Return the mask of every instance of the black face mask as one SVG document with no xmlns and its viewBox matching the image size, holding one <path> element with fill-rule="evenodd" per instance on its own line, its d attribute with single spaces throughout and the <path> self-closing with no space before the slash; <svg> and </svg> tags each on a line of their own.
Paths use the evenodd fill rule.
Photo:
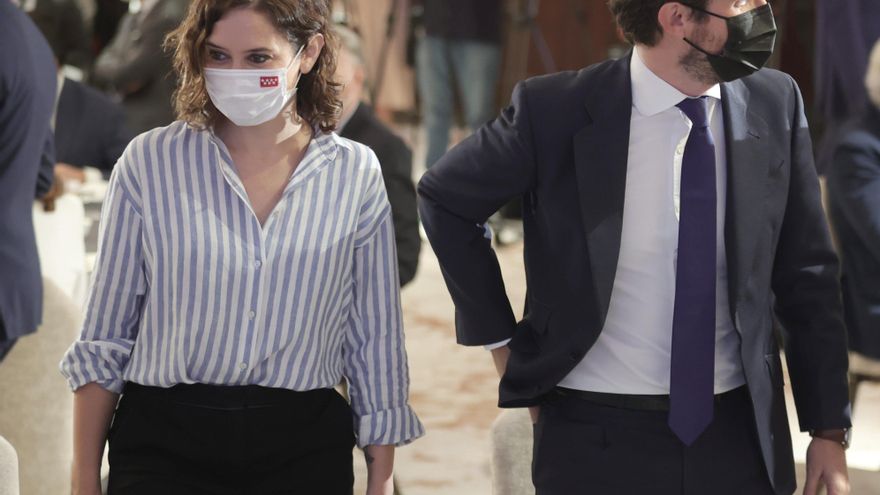
<svg viewBox="0 0 880 495">
<path fill-rule="evenodd" d="M 724 17 L 689 4 L 682 4 L 705 13 L 725 20 L 728 28 L 728 38 L 721 54 L 712 54 L 685 38 L 684 40 L 693 47 L 706 55 L 712 67 L 722 81 L 729 82 L 749 75 L 761 69 L 773 53 L 777 30 L 772 10 L 769 3 L 757 8 L 733 17 Z"/>
</svg>

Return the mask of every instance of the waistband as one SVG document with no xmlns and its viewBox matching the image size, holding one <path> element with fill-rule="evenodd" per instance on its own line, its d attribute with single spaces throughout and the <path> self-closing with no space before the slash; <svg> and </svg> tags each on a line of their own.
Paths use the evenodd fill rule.
<svg viewBox="0 0 880 495">
<path fill-rule="evenodd" d="M 669 411 L 669 395 L 637 395 L 604 393 L 578 390 L 561 387 L 556 387 L 552 393 L 557 396 L 573 398 L 599 405 L 623 409 L 650 411 Z M 748 388 L 744 385 L 734 389 L 714 396 L 715 403 L 718 404 L 748 398 Z"/>
<path fill-rule="evenodd" d="M 334 389 L 324 388 L 305 391 L 300 391 L 251 385 L 234 386 L 201 384 L 178 384 L 168 388 L 141 385 L 133 382 L 126 382 L 122 396 L 131 399 L 148 399 L 202 408 L 226 410 L 238 410 L 261 407 L 305 405 L 327 400 L 336 393 Z"/>
</svg>

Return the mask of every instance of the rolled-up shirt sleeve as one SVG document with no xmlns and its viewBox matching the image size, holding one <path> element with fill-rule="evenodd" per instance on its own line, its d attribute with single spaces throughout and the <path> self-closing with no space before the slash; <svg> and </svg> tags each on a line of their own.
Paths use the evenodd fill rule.
<svg viewBox="0 0 880 495">
<path fill-rule="evenodd" d="M 423 435 L 424 428 L 408 403 L 409 380 L 399 293 L 399 283 L 393 225 L 386 193 L 378 169 L 368 184 L 367 200 L 361 210 L 356 241 L 353 280 L 353 299 L 348 318 L 348 332 L 343 345 L 345 374 L 349 384 L 349 392 L 355 417 L 355 430 L 358 445 L 404 445 Z"/>
<path fill-rule="evenodd" d="M 136 338 L 141 311 L 147 288 L 142 249 L 142 214 L 120 167 L 111 177 L 100 220 L 99 244 L 92 282 L 86 306 L 86 313 L 80 336 L 70 347 L 60 363 L 60 368 L 73 390 L 93 382 L 112 392 L 121 393 L 124 383 L 123 374 Z"/>
</svg>

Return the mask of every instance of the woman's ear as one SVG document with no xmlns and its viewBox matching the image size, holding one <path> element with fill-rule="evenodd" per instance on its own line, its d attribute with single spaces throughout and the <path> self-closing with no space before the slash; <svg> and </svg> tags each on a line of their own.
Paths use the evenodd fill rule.
<svg viewBox="0 0 880 495">
<path fill-rule="evenodd" d="M 319 33 L 311 37 L 303 49 L 300 64 L 300 71 L 303 75 L 309 73 L 313 68 L 325 45 L 325 39 L 323 35 Z"/>
</svg>

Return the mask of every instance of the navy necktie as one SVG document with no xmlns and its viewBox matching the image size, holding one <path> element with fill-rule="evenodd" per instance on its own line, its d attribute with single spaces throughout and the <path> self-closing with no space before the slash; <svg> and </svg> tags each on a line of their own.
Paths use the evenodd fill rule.
<svg viewBox="0 0 880 495">
<path fill-rule="evenodd" d="M 677 105 L 693 123 L 685 148 L 681 170 L 679 227 L 670 373 L 670 399 L 669 426 L 685 445 L 691 445 L 713 420 L 714 396 L 715 317 L 716 303 L 716 174 L 714 140 L 709 127 L 706 97 L 685 99 Z"/>
</svg>

